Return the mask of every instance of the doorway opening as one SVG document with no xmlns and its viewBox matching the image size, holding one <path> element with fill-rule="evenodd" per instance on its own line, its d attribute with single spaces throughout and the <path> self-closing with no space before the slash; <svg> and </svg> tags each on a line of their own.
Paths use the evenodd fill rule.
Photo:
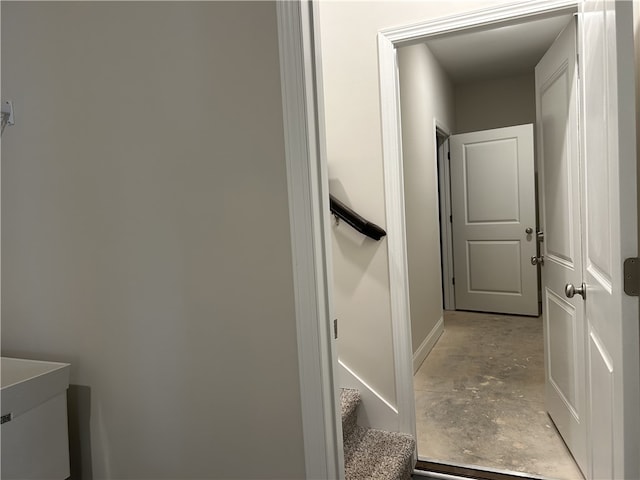
<svg viewBox="0 0 640 480">
<path fill-rule="evenodd" d="M 555 23 L 553 28 L 559 28 L 554 34 L 550 33 L 543 48 L 542 53 L 548 48 L 567 22 L 571 21 L 573 10 L 564 10 L 561 15 L 545 16 L 541 18 L 532 18 L 527 22 L 483 29 L 473 32 L 466 32 L 459 34 L 450 34 L 444 37 L 434 36 L 431 41 L 420 46 L 414 45 L 407 47 L 416 50 L 416 48 L 426 48 L 429 52 L 423 52 L 429 59 L 433 77 L 439 77 L 434 91 L 430 92 L 435 96 L 441 96 L 446 99 L 440 105 L 432 105 L 432 109 L 427 115 L 427 126 L 430 121 L 436 124 L 443 123 L 453 127 L 452 133 L 463 133 L 469 124 L 475 123 L 480 126 L 475 129 L 486 129 L 509 126 L 518 124 L 535 122 L 535 96 L 531 94 L 530 99 L 533 106 L 529 108 L 529 112 L 533 112 L 533 118 L 515 121 L 507 117 L 512 116 L 512 109 L 501 107 L 505 111 L 499 112 L 499 97 L 505 94 L 504 84 L 514 84 L 519 82 L 521 84 L 530 83 L 531 93 L 535 90 L 533 68 L 541 57 L 540 53 L 535 60 L 529 60 L 528 73 L 523 73 L 523 67 L 519 65 L 520 71 L 513 71 L 501 72 L 502 77 L 496 77 L 495 72 L 473 73 L 479 76 L 466 83 L 460 81 L 447 91 L 446 82 L 442 82 L 442 75 L 452 75 L 451 71 L 456 69 L 447 60 L 443 61 L 432 51 L 439 49 L 441 55 L 448 59 L 459 56 L 452 52 L 472 50 L 477 43 L 481 43 L 480 37 L 494 35 L 500 30 L 502 34 L 511 29 L 511 34 L 516 35 L 517 26 L 532 27 L 536 32 L 536 38 L 541 37 L 540 32 L 541 25 L 546 22 Z M 449 328 L 446 323 L 449 319 L 451 332 L 464 330 L 463 325 L 477 323 L 479 319 L 492 320 L 494 324 L 504 326 L 511 320 L 517 323 L 524 319 L 511 317 L 510 319 L 489 315 L 488 317 L 481 314 L 466 314 L 448 313 L 447 310 L 451 309 L 455 303 L 455 290 L 453 281 L 455 277 L 453 273 L 455 269 L 453 252 L 448 239 L 452 239 L 451 224 L 451 195 L 447 195 L 447 188 L 451 181 L 450 169 L 448 167 L 445 146 L 448 142 L 446 140 L 448 136 L 444 133 L 442 128 L 436 128 L 434 147 L 436 155 L 431 155 L 432 166 L 435 159 L 440 175 L 436 172 L 436 181 L 440 195 L 439 210 L 438 215 L 440 222 L 431 224 L 428 228 L 439 231 L 439 244 L 441 274 L 440 278 L 439 291 L 442 299 L 444 327 L 446 332 Z M 412 212 L 411 197 L 412 193 L 420 189 L 415 187 L 415 179 L 412 174 L 416 167 L 411 166 L 413 147 L 405 148 L 405 143 L 414 141 L 410 137 L 410 132 L 417 130 L 411 127 L 407 129 L 404 121 L 408 118 L 412 121 L 416 121 L 410 107 L 405 115 L 405 99 L 401 98 L 402 108 L 403 158 L 403 167 L 410 169 L 404 171 L 404 200 L 407 211 L 406 215 L 407 257 L 409 265 L 408 279 L 410 295 L 412 323 L 415 312 L 420 312 L 420 307 L 414 309 L 414 302 L 412 293 L 416 288 L 412 283 L 412 278 L 416 277 L 415 271 L 417 262 L 412 262 L 412 253 L 415 249 L 416 243 L 415 226 L 412 226 Z M 473 107 L 482 112 L 474 118 L 465 117 L 465 127 L 460 127 L 458 120 L 464 113 L 464 109 L 457 100 L 464 95 L 458 91 L 464 91 L 465 95 L 471 90 L 482 91 L 484 88 L 485 96 L 479 100 L 493 102 L 496 109 L 492 111 L 490 105 L 480 109 L 477 104 Z M 440 365 L 432 368 L 432 373 L 426 376 L 437 380 L 438 375 L 433 373 L 433 369 L 440 371 L 448 371 L 447 365 L 451 366 L 454 360 L 463 368 L 461 351 L 468 351 L 478 346 L 474 342 L 474 338 L 477 339 L 483 331 L 482 328 L 478 334 L 461 335 L 468 343 L 458 347 L 448 346 L 443 349 L 454 350 L 459 347 L 457 357 L 450 357 L 434 354 L 438 359 Z M 445 400 L 441 395 L 441 399 L 446 408 L 440 416 L 448 419 L 464 417 L 461 413 L 469 413 L 473 418 L 488 419 L 487 411 L 482 412 L 466 410 L 463 405 L 457 405 L 462 408 L 461 412 L 456 413 L 452 405 L 456 402 L 450 398 Z M 544 365 L 542 350 L 543 346 L 542 339 L 542 321 L 534 316 L 526 326 L 532 331 L 531 340 L 535 344 L 538 337 L 539 353 L 536 354 L 536 363 Z M 481 456 L 477 457 L 479 461 L 474 461 L 468 455 L 464 461 L 449 459 L 447 463 L 460 465 L 464 464 L 482 468 L 509 471 L 521 470 L 518 468 L 509 468 L 508 463 L 483 465 Z M 403 83 L 406 87 L 407 81 L 403 79 L 403 61 L 403 48 L 398 49 L 400 77 L 400 89 L 401 97 L 407 91 L 403 89 Z M 476 372 L 476 376 L 481 377 L 485 382 L 489 383 L 500 376 L 500 372 L 488 370 L 484 372 Z M 468 436 L 473 435 L 473 429 L 479 427 L 472 422 L 465 422 L 466 428 L 462 427 L 463 433 Z M 524 472 L 532 474 L 555 476 L 563 477 L 557 472 L 551 471 L 546 473 L 525 468 Z M 513 63 L 503 59 L 499 61 L 495 59 L 491 67 L 494 71 L 514 65 L 501 66 L 501 62 L 507 64 Z M 565 478 L 581 478 L 574 476 L 576 471 L 579 476 L 579 471 L 568 455 L 569 465 L 573 468 Z M 497 78 L 503 78 L 502 84 L 498 81 L 499 86 L 493 88 L 493 98 L 485 93 L 491 89 L 487 85 L 493 81 L 497 82 Z M 447 95 L 453 98 L 453 113 L 447 112 L 446 100 Z M 542 385 L 537 385 L 538 389 L 536 393 L 544 398 L 544 372 Z M 537 222 L 533 220 L 532 229 L 533 239 L 535 245 Z M 416 393 L 416 410 L 419 417 L 422 407 Z M 433 353 L 446 338 L 441 337 L 435 347 L 431 346 Z M 515 438 L 511 440 L 518 447 L 523 448 L 524 444 Z M 537 278 L 534 283 L 535 285 L 536 307 L 538 304 Z M 418 455 L 421 460 L 426 459 L 418 446 Z M 496 341 L 488 340 L 489 345 L 496 349 Z M 438 402 L 431 398 L 428 402 L 432 407 Z M 549 419 L 550 425 L 544 425 L 543 428 L 554 429 L 553 425 Z M 496 350 L 491 360 L 502 355 Z M 444 382 L 451 381 L 453 376 L 449 375 Z M 443 114 L 445 119 L 433 120 Z M 500 457 L 500 454 L 494 451 L 491 455 Z M 481 36 L 471 40 L 471 37 L 477 34 Z M 507 457 L 509 453 L 503 452 L 502 457 Z M 558 436 L 559 445 L 563 446 L 562 441 Z M 447 462 L 446 458 L 438 458 L 438 460 Z M 442 334 L 441 330 L 436 334 L 436 338 Z M 520 337 L 516 335 L 512 341 L 516 341 Z M 527 55 L 521 52 L 520 57 L 524 57 Z M 539 375 L 533 374 L 535 378 L 540 379 Z M 495 428 L 496 421 L 492 420 L 492 424 Z M 420 429 L 418 429 L 418 439 L 420 439 Z M 430 362 L 428 355 L 425 363 Z M 490 330 L 486 324 L 484 330 Z M 414 350 L 414 366 L 416 362 Z M 499 335 L 504 336 L 504 330 Z M 512 351 L 509 356 L 515 356 Z M 514 368 L 510 364 L 507 368 Z M 433 48 L 428 47 L 430 42 Z M 512 326 L 506 329 L 513 330 Z M 491 307 L 486 310 L 491 312 Z M 416 331 L 412 325 L 412 331 Z M 539 332 L 535 332 L 537 326 Z M 498 421 L 504 421 L 503 417 Z M 461 85 L 465 87 L 456 88 Z M 414 349 L 416 342 L 414 338 Z M 543 416 L 546 418 L 546 411 Z M 536 45 L 539 50 L 540 45 Z M 466 75 L 471 75 L 467 71 Z M 539 373 L 545 371 L 541 369 Z M 470 387 L 472 392 L 474 387 Z"/>
<path fill-rule="evenodd" d="M 507 471 L 560 479 L 581 479 L 582 475 L 545 408 L 545 382 L 542 320 L 537 309 L 534 316 L 517 316 L 475 312 L 468 308 L 456 309 L 453 276 L 452 208 L 449 161 L 449 136 L 436 127 L 435 132 L 437 154 L 441 244 L 442 286 L 444 313 L 444 333 L 414 375 L 418 453 L 422 467 L 432 470 L 443 467 L 443 462 L 457 469 L 471 464 L 494 472 Z M 531 253 L 537 257 L 537 237 L 532 234 L 527 236 Z M 538 276 L 529 293 L 538 307 Z M 499 129 L 488 133 L 476 132 L 482 141 L 506 130 Z M 486 311 L 500 310 L 503 305 L 498 301 Z M 534 212 L 529 212 L 529 221 L 538 226 Z M 442 473 L 457 473 L 445 469 Z M 534 174 L 530 171 L 525 181 Z M 533 189 L 533 180 L 528 187 Z"/>
</svg>

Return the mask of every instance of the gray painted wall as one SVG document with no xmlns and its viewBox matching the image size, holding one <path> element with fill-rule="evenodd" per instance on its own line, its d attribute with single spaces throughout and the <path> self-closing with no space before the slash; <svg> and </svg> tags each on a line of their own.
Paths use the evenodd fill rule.
<svg viewBox="0 0 640 480">
<path fill-rule="evenodd" d="M 2 98 L 15 101 L 16 125 L 5 130 L 2 141 L 2 355 L 71 362 L 72 368 L 70 396 L 73 478 L 153 479 L 224 478 L 303 478 L 304 469 L 289 224 L 275 6 L 273 2 L 2 3 Z"/>
<path fill-rule="evenodd" d="M 435 122 L 449 129 L 454 129 L 454 86 L 426 45 L 419 44 L 398 49 L 398 66 L 400 74 L 401 112 L 405 208 L 412 336 L 412 344 L 414 355 L 443 315 L 437 160 L 435 137 Z"/>
<path fill-rule="evenodd" d="M 455 134 L 531 123 L 535 123 L 535 76 L 533 70 L 531 73 L 510 77 L 460 84 L 455 86 L 456 120 Z"/>
</svg>

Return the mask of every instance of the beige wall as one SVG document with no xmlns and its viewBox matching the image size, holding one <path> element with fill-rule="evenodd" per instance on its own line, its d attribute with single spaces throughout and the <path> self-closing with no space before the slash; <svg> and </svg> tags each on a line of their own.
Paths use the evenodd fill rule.
<svg viewBox="0 0 640 480">
<path fill-rule="evenodd" d="M 467 11 L 482 9 L 505 1 L 420 1 L 319 2 L 319 16 L 328 164 L 330 180 L 330 191 L 368 219 L 385 228 L 385 219 L 377 49 L 376 36 L 380 29 L 405 25 Z M 342 224 L 333 228 L 334 311 L 340 320 L 339 357 L 344 362 L 390 403 L 395 405 L 395 383 L 390 319 L 389 272 L 386 239 L 376 243 L 351 232 L 348 226 Z"/>
<path fill-rule="evenodd" d="M 304 468 L 291 256 L 275 6 L 269 2 L 125 3 L 20 3 L 2 2 L 2 98 L 15 101 L 16 125 L 5 129 L 2 141 L 2 354 L 72 363 L 70 395 L 74 478 L 152 479 L 225 478 L 303 478 Z"/>
<path fill-rule="evenodd" d="M 414 355 L 443 315 L 438 186 L 436 145 L 435 140 L 435 122 L 452 132 L 454 125 L 454 86 L 426 45 L 420 44 L 398 49 L 398 63 L 400 79 L 403 163 L 404 173 L 404 191 L 409 279 L 412 344 Z"/>
<path fill-rule="evenodd" d="M 527 74 L 491 80 L 460 84 L 455 86 L 456 110 L 456 133 L 462 133 L 531 123 L 535 123 L 535 76 L 533 71 Z"/>
</svg>

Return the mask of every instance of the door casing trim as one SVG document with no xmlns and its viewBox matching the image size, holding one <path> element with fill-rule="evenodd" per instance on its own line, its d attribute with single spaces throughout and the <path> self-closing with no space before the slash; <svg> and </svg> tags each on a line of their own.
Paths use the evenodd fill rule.
<svg viewBox="0 0 640 480">
<path fill-rule="evenodd" d="M 449 164 L 451 130 L 445 127 L 436 119 L 434 119 L 434 134 L 436 137 L 436 155 L 439 193 L 438 197 L 440 205 L 440 232 L 442 264 L 443 298 L 443 304 L 444 310 L 455 310 L 455 290 L 453 282 L 454 274 L 453 265 L 453 252 L 451 196 L 450 179 L 450 162 Z M 438 146 L 438 138 L 443 138 L 442 144 Z"/>
<path fill-rule="evenodd" d="M 292 255 L 294 295 L 303 443 L 306 478 L 329 478 L 344 479 L 344 464 L 341 421 L 336 384 L 337 365 L 332 334 L 330 281 L 333 277 L 330 269 L 331 261 L 329 230 L 327 223 L 329 207 L 327 163 L 324 157 L 324 139 L 322 127 L 322 89 L 317 73 L 320 63 L 314 25 L 315 17 L 312 3 L 308 0 L 295 2 L 276 2 L 284 131 L 285 156 Z"/>
</svg>

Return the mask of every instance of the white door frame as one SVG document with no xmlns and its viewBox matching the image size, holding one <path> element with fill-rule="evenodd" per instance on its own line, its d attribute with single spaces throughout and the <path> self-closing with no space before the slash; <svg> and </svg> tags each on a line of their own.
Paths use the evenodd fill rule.
<svg viewBox="0 0 640 480">
<path fill-rule="evenodd" d="M 316 73 L 320 68 L 319 51 L 315 34 L 318 30 L 313 5 L 307 0 L 294 2 L 276 2 L 277 14 L 285 144 L 289 212 L 291 236 L 301 406 L 306 478 L 327 478 L 344 479 L 344 463 L 341 418 L 335 376 L 338 371 L 334 340 L 332 335 L 331 272 L 330 229 L 327 224 L 329 208 L 328 177 L 324 146 L 322 87 Z"/>
<path fill-rule="evenodd" d="M 505 5 L 416 24 L 381 30 L 378 35 L 379 80 L 380 85 L 385 199 L 390 280 L 391 316 L 394 356 L 394 367 L 396 382 L 396 394 L 400 431 L 415 435 L 415 405 L 414 401 L 411 332 L 409 309 L 409 288 L 405 220 L 402 148 L 400 117 L 400 107 L 399 76 L 397 58 L 397 48 L 416 43 L 440 35 L 475 28 L 490 27 L 576 8 L 579 0 L 533 0 Z"/>
<path fill-rule="evenodd" d="M 444 310 L 455 310 L 455 290 L 453 282 L 454 274 L 452 224 L 451 220 L 452 216 L 451 201 L 450 174 L 450 147 L 449 138 L 451 135 L 451 131 L 443 126 L 435 119 L 436 151 L 439 190 L 440 222 L 441 250 L 442 262 L 443 304 Z M 438 137 L 443 139 L 442 145 L 438 145 Z"/>
<path fill-rule="evenodd" d="M 277 2 L 277 8 L 286 154 L 294 277 L 299 371 L 306 473 L 307 478 L 345 478 L 341 428 L 334 375 L 337 371 L 330 322 L 330 245 L 327 226 L 328 188 L 322 116 L 322 92 L 319 75 L 320 59 L 317 35 L 317 12 L 309 0 L 297 2 Z M 397 48 L 440 34 L 508 22 L 573 8 L 579 0 L 531 0 L 403 27 L 383 30 L 378 34 L 384 173 L 390 273 L 391 312 L 397 404 L 400 430 L 415 435 L 415 409 L 412 382 L 413 375 L 404 207 Z"/>
</svg>

